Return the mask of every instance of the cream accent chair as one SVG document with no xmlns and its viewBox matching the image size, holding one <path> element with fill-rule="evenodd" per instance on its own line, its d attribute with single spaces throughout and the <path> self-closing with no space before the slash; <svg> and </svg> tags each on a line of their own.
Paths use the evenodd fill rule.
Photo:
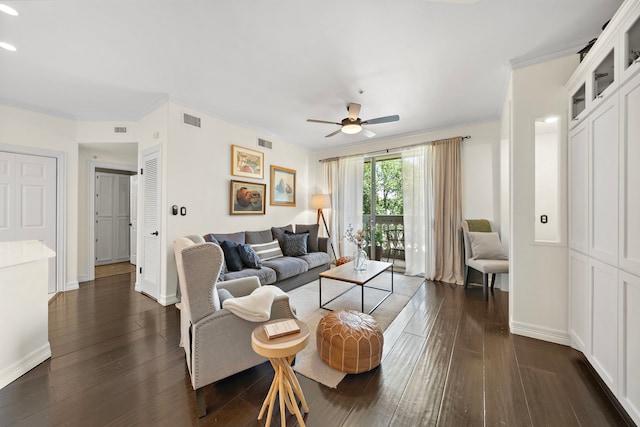
<svg viewBox="0 0 640 427">
<path fill-rule="evenodd" d="M 204 400 L 204 386 L 267 361 L 251 349 L 251 332 L 262 323 L 249 322 L 238 317 L 220 306 L 217 289 L 225 289 L 235 297 L 247 296 L 261 285 L 257 277 L 248 277 L 216 283 L 224 260 L 223 252 L 219 246 L 212 243 L 194 243 L 190 238 L 182 237 L 175 240 L 174 249 L 178 273 L 181 296 L 180 304 L 181 344 L 184 348 L 192 385 L 195 391 L 198 417 L 205 417 L 207 409 Z M 288 295 L 275 298 L 271 311 L 271 319 L 286 318 L 295 318 L 295 314 L 289 304 Z"/>
<path fill-rule="evenodd" d="M 464 287 L 467 288 L 469 280 L 469 267 L 478 271 L 483 274 L 483 292 L 485 300 L 488 300 L 488 284 L 489 274 L 492 274 L 491 283 L 491 291 L 494 287 L 496 274 L 509 273 L 509 261 L 503 249 L 498 236 L 497 242 L 499 248 L 494 247 L 493 250 L 487 252 L 494 252 L 496 256 L 491 258 L 486 258 L 473 253 L 474 242 L 470 235 L 470 226 L 469 222 L 485 222 L 487 229 L 482 231 L 497 233 L 493 226 L 493 222 L 488 220 L 463 220 L 462 224 L 465 253 L 465 276 Z"/>
</svg>

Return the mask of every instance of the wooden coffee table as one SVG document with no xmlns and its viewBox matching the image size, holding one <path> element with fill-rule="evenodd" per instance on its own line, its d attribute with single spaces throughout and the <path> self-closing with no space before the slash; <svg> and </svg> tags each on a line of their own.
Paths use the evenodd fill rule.
<svg viewBox="0 0 640 427">
<path fill-rule="evenodd" d="M 332 311 L 327 305 L 357 286 L 361 286 L 361 311 L 364 312 L 364 289 L 369 288 L 388 292 L 367 314 L 370 314 L 377 309 L 379 305 L 387 299 L 393 292 L 393 263 L 368 260 L 365 263 L 366 269 L 362 271 L 356 271 L 353 266 L 353 261 L 323 272 L 319 276 L 319 306 L 324 309 Z M 354 284 L 346 290 L 323 304 L 322 299 L 322 278 Z M 367 283 L 388 269 L 391 269 L 391 290 L 378 288 L 371 286 L 366 286 Z"/>
</svg>

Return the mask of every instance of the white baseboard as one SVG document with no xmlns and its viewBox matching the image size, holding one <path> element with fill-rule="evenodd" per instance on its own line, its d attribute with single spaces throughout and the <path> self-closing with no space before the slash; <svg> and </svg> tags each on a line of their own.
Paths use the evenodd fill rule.
<svg viewBox="0 0 640 427">
<path fill-rule="evenodd" d="M 79 282 L 77 281 L 72 281 L 74 282 L 70 282 L 66 283 L 65 287 L 65 291 L 75 290 L 79 289 Z"/>
<path fill-rule="evenodd" d="M 87 275 L 81 275 L 83 276 L 78 276 L 78 282 L 80 283 L 89 281 L 94 280 Z"/>
<path fill-rule="evenodd" d="M 528 337 L 542 340 L 568 346 L 571 344 L 569 334 L 565 331 L 524 323 L 511 321 L 510 326 L 511 333 Z"/>
<path fill-rule="evenodd" d="M 141 288 L 138 281 L 136 280 L 134 287 L 134 290 L 138 292 L 141 292 Z"/>
<path fill-rule="evenodd" d="M 44 361 L 51 357 L 51 349 L 48 340 L 46 344 L 20 359 L 10 366 L 5 368 L 0 371 L 0 389 L 1 389 L 29 371 Z"/>
<path fill-rule="evenodd" d="M 162 295 L 158 301 L 161 305 L 166 306 L 167 306 L 180 302 L 180 298 L 179 298 L 174 294 L 175 295 L 170 295 L 168 296 Z"/>
</svg>

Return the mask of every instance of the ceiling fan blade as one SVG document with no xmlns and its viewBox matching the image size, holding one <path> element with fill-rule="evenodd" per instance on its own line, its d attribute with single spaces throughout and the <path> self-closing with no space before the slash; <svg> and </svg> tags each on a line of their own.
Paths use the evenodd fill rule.
<svg viewBox="0 0 640 427">
<path fill-rule="evenodd" d="M 350 103 L 348 107 L 348 117 L 350 121 L 356 121 L 359 116 L 360 111 L 361 109 L 361 105 L 356 103 Z"/>
<path fill-rule="evenodd" d="M 341 128 L 339 128 L 339 129 L 325 136 L 326 137 L 331 137 L 341 132 Z"/>
<path fill-rule="evenodd" d="M 307 119 L 307 122 L 319 123 L 330 124 L 341 125 L 341 123 L 337 122 L 326 121 L 322 120 L 311 119 Z"/>
<path fill-rule="evenodd" d="M 365 136 L 369 138 L 376 136 L 377 135 L 373 132 L 367 129 L 363 128 L 362 131 Z"/>
<path fill-rule="evenodd" d="M 362 122 L 362 124 L 375 124 L 391 122 L 398 121 L 399 119 L 399 115 L 390 115 L 392 116 L 388 116 L 371 119 Z"/>
</svg>

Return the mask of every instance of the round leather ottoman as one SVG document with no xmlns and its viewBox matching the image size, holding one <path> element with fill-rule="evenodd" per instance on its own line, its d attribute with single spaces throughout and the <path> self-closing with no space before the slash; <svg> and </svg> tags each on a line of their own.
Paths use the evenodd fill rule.
<svg viewBox="0 0 640 427">
<path fill-rule="evenodd" d="M 342 310 L 329 313 L 320 320 L 316 332 L 316 342 L 318 352 L 323 361 L 333 368 L 346 373 L 359 373 L 368 371 L 378 366 L 381 359 L 384 339 L 382 330 L 378 323 L 369 315 L 356 311 L 347 311 Z"/>
</svg>

